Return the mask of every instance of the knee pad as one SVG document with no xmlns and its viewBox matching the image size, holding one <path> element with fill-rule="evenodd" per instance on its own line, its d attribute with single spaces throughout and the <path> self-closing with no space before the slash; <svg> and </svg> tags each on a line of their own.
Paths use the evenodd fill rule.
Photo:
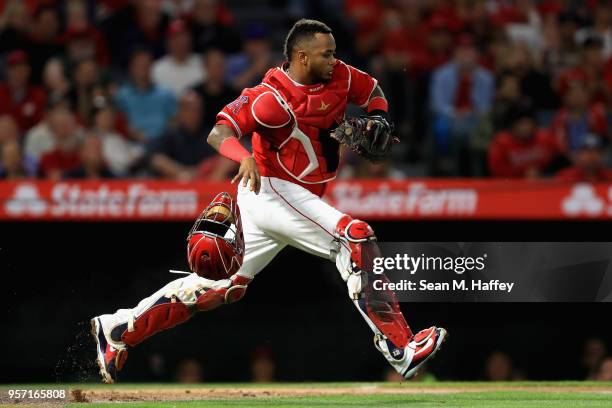
<svg viewBox="0 0 612 408">
<path fill-rule="evenodd" d="M 354 219 L 346 214 L 338 222 L 336 226 L 334 235 L 336 239 L 337 246 L 334 252 L 336 265 L 343 279 L 347 284 L 349 295 L 354 300 L 362 296 L 362 292 L 367 282 L 367 274 L 373 270 L 373 259 L 378 256 L 380 253 L 373 230 L 366 222 Z"/>
<path fill-rule="evenodd" d="M 214 289 L 206 291 L 197 298 L 196 305 L 197 311 L 206 311 L 214 309 L 223 304 L 233 303 L 239 301 L 245 294 L 248 284 L 252 280 L 241 276 L 235 275 L 230 278 L 231 285 L 225 288 Z"/>
<path fill-rule="evenodd" d="M 372 228 L 366 222 L 344 215 L 337 224 L 335 230 L 335 236 L 345 248 L 350 251 L 351 268 L 353 273 L 361 271 L 371 271 L 373 266 L 373 259 L 381 254 L 376 241 L 376 237 Z"/>
<path fill-rule="evenodd" d="M 346 238 L 350 242 L 358 243 L 376 239 L 376 238 L 372 229 L 367 223 L 361 220 L 355 219 L 348 215 L 344 215 L 337 223 L 335 230 L 337 236 Z"/>
</svg>

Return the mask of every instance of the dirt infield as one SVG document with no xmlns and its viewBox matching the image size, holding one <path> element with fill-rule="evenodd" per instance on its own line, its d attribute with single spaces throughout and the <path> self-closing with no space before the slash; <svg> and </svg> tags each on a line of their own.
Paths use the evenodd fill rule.
<svg viewBox="0 0 612 408">
<path fill-rule="evenodd" d="M 305 397 L 351 395 L 387 395 L 446 394 L 509 391 L 524 391 L 550 393 L 575 392 L 612 395 L 612 387 L 532 386 L 470 386 L 464 387 L 424 386 L 380 386 L 376 385 L 319 387 L 279 386 L 270 385 L 256 387 L 226 386 L 215 388 L 188 387 L 156 388 L 152 387 L 140 388 L 136 386 L 128 388 L 114 388 L 106 389 L 102 387 L 89 388 L 85 387 L 72 389 L 71 394 L 71 402 L 119 402 L 189 400 L 207 400 L 237 398 Z"/>
</svg>

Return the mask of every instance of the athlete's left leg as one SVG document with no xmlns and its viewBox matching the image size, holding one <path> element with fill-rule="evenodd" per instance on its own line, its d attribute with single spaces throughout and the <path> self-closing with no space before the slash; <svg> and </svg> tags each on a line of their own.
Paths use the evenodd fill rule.
<svg viewBox="0 0 612 408">
<path fill-rule="evenodd" d="M 97 347 L 97 360 L 103 380 L 108 383 L 116 382 L 118 372 L 124 367 L 128 354 L 128 348 L 132 348 L 159 332 L 170 329 L 189 320 L 195 313 L 209 311 L 223 305 L 233 303 L 239 300 L 245 295 L 248 285 L 261 270 L 284 248 L 285 244 L 269 236 L 259 229 L 252 219 L 251 213 L 256 212 L 258 208 L 246 208 L 253 203 L 246 203 L 241 217 L 245 243 L 245 252 L 242 265 L 238 272 L 229 279 L 217 281 L 208 280 L 194 273 L 168 283 L 154 293 L 141 300 L 135 307 L 120 309 L 113 313 L 100 315 L 92 319 L 92 331 Z"/>
<path fill-rule="evenodd" d="M 281 218 L 288 221 L 281 223 L 270 222 L 265 231 L 280 237 L 283 242 L 315 255 L 333 260 L 347 286 L 349 296 L 360 313 L 374 333 L 375 346 L 398 372 L 407 378 L 413 376 L 422 364 L 436 353 L 447 336 L 443 328 L 432 327 L 413 334 L 406 322 L 393 292 L 389 291 L 377 291 L 372 288 L 371 269 L 372 258 L 379 256 L 379 250 L 373 230 L 367 223 L 343 214 L 307 190 L 293 183 L 273 178 L 262 178 L 263 185 L 276 195 L 275 211 L 284 213 Z M 382 275 L 376 275 L 376 279 L 387 279 Z"/>
</svg>

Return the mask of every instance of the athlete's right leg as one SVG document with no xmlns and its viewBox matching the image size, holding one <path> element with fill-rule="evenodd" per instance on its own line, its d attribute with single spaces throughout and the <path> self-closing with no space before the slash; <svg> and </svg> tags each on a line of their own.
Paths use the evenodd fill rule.
<svg viewBox="0 0 612 408">
<path fill-rule="evenodd" d="M 231 279 L 219 281 L 205 279 L 193 273 L 185 277 L 170 282 L 150 296 L 143 299 L 134 308 L 117 310 L 114 314 L 106 314 L 92 318 L 92 333 L 97 344 L 97 361 L 104 381 L 108 383 L 115 382 L 117 371 L 121 370 L 127 357 L 127 348 L 135 346 L 149 337 L 159 332 L 173 327 L 188 320 L 195 312 L 211 310 L 223 304 L 232 303 L 239 300 L 244 296 L 247 286 L 258 272 L 264 268 L 285 245 L 260 230 L 250 219 L 249 211 L 244 211 L 241 216 L 245 241 L 245 254 L 241 268 Z"/>
<path fill-rule="evenodd" d="M 152 335 L 175 326 L 188 320 L 195 312 L 214 309 L 220 305 L 237 301 L 244 295 L 249 279 L 241 277 L 236 277 L 230 280 L 218 281 L 210 281 L 193 273 L 187 276 L 170 282 L 150 296 L 140 301 L 136 307 L 128 309 L 119 309 L 115 313 L 98 316 L 91 320 L 92 332 L 97 344 L 97 360 L 104 382 L 111 383 L 115 381 L 117 371 L 121 370 L 127 357 L 127 346 L 133 347 Z"/>
<path fill-rule="evenodd" d="M 345 215 L 305 189 L 293 183 L 273 178 L 263 177 L 259 196 L 242 189 L 246 201 L 250 200 L 262 209 L 251 217 L 257 219 L 258 225 L 269 234 L 290 245 L 317 256 L 334 261 L 343 279 L 346 283 L 350 298 L 375 335 L 375 346 L 399 373 L 408 378 L 415 374 L 422 365 L 438 351 L 447 334 L 443 328 L 431 327 L 414 334 L 408 326 L 393 292 L 389 291 L 377 291 L 373 289 L 372 282 L 377 279 L 387 279 L 382 275 L 373 275 L 371 261 L 380 254 L 374 233 L 368 224 Z"/>
</svg>

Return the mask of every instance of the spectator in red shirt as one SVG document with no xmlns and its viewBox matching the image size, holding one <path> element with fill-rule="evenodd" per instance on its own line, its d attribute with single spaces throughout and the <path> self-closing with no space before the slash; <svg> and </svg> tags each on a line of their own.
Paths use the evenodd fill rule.
<svg viewBox="0 0 612 408">
<path fill-rule="evenodd" d="M 582 141 L 589 132 L 601 135 L 606 135 L 608 130 L 605 110 L 602 104 L 593 104 L 589 107 L 589 94 L 583 83 L 579 82 L 575 82 L 570 84 L 564 97 L 564 106 L 555 116 L 551 125 L 551 130 L 562 152 L 569 154 L 581 145 Z"/>
<path fill-rule="evenodd" d="M 346 15 L 352 20 L 355 26 L 355 33 L 354 46 L 355 50 L 359 56 L 363 56 L 367 55 L 378 48 L 386 27 L 383 23 L 385 11 L 381 0 L 347 0 L 344 6 Z"/>
<path fill-rule="evenodd" d="M 511 114 L 512 120 L 509 130 L 497 132 L 489 149 L 488 160 L 490 172 L 493 177 L 508 178 L 539 178 L 552 162 L 556 154 L 555 144 L 549 133 L 544 129 L 537 128 L 533 111 L 527 107 L 522 107 L 517 109 Z"/>
<path fill-rule="evenodd" d="M 556 178 L 558 180 L 570 182 L 597 182 L 612 181 L 612 170 L 604 167 L 602 143 L 601 137 L 593 134 L 588 134 L 582 141 L 580 145 L 572 156 L 573 166 L 564 169 L 557 173 Z"/>
<path fill-rule="evenodd" d="M 46 97 L 43 91 L 37 87 L 30 85 L 29 80 L 31 72 L 27 54 L 23 50 L 18 50 L 10 53 L 7 59 L 7 78 L 6 82 L 0 84 L 0 114 L 10 114 L 17 122 L 22 133 L 25 132 L 41 120 L 46 102 Z"/>
<path fill-rule="evenodd" d="M 412 71 L 415 67 L 414 54 L 425 52 L 425 46 L 424 42 L 427 37 L 422 35 L 422 33 L 419 9 L 417 4 L 410 3 L 402 6 L 401 10 L 391 10 L 388 12 L 387 25 L 381 42 L 379 51 L 387 64 L 393 69 L 405 71 L 409 70 Z"/>
<path fill-rule="evenodd" d="M 106 42 L 101 32 L 90 23 L 85 4 L 79 1 L 70 1 L 66 6 L 66 24 L 67 28 L 64 35 L 65 47 L 65 51 L 69 61 L 74 62 L 87 58 L 94 58 L 100 66 L 108 66 L 110 63 L 110 56 Z"/>
<path fill-rule="evenodd" d="M 74 116 L 69 110 L 63 109 L 59 109 L 53 114 L 50 126 L 54 140 L 54 148 L 43 155 L 39 163 L 40 176 L 54 180 L 59 180 L 64 172 L 68 172 L 75 169 L 80 166 L 81 162 L 79 151 L 79 143 L 82 138 Z"/>
<path fill-rule="evenodd" d="M 440 1 L 438 2 L 434 2 L 434 6 L 431 11 L 430 18 L 433 19 L 438 19 L 442 20 L 447 28 L 454 33 L 460 33 L 465 29 L 470 19 L 470 5 L 463 1 Z"/>
<path fill-rule="evenodd" d="M 412 55 L 414 62 L 416 68 L 423 72 L 430 72 L 445 64 L 451 60 L 454 46 L 453 42 L 453 38 L 443 19 L 431 19 L 422 27 L 422 34 L 426 42 L 424 52 L 415 51 Z"/>
<path fill-rule="evenodd" d="M 108 168 L 103 156 L 103 151 L 102 140 L 98 137 L 92 135 L 85 138 L 82 145 L 79 150 L 80 165 L 63 173 L 63 177 L 69 179 L 98 179 L 113 178 L 113 175 Z"/>
</svg>

